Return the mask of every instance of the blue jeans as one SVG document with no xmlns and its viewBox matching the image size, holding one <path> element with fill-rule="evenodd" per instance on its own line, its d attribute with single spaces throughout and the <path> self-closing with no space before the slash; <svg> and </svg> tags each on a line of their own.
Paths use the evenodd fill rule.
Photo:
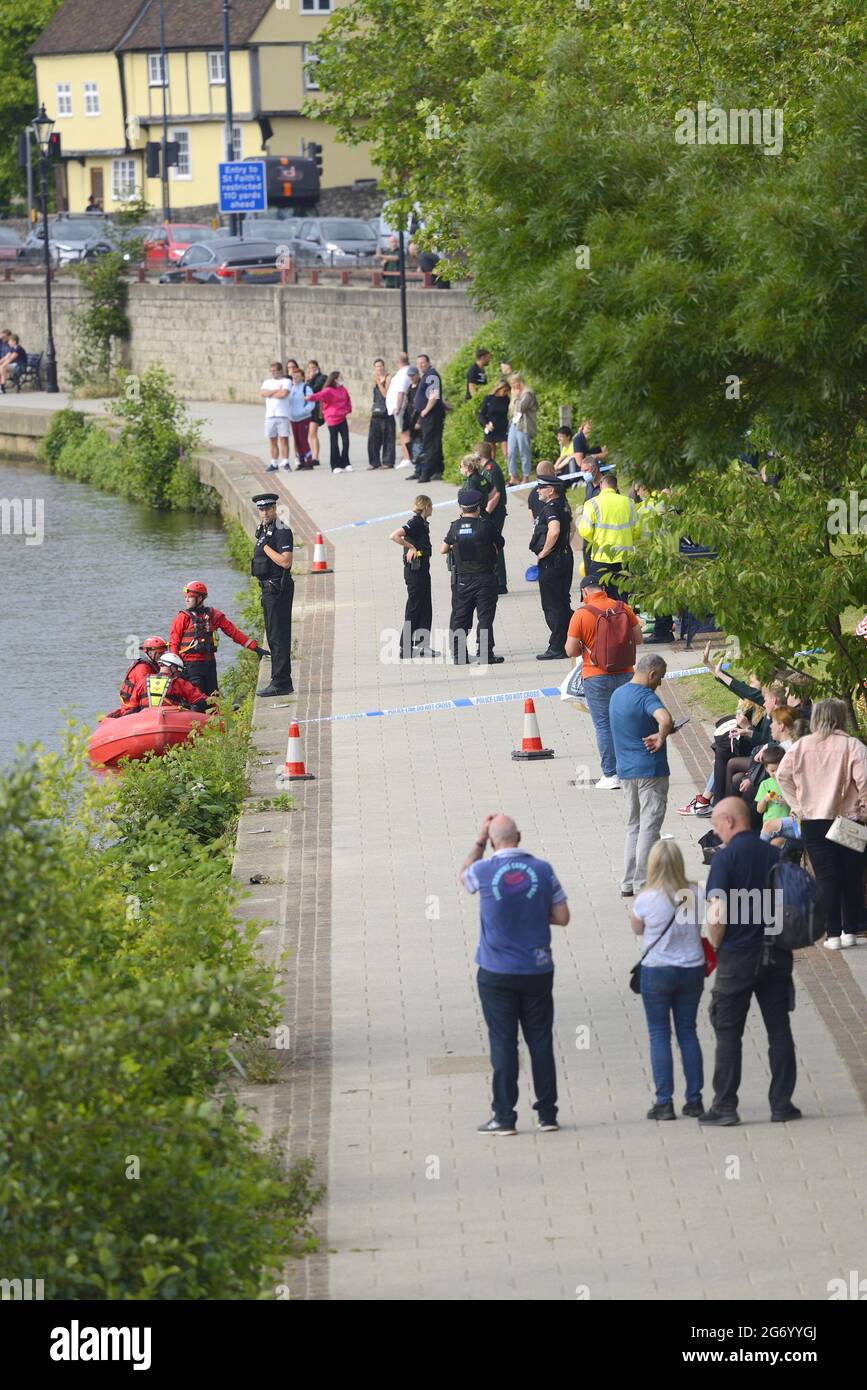
<svg viewBox="0 0 867 1390">
<path fill-rule="evenodd" d="M 658 1104 L 667 1104 L 673 1100 L 674 1080 L 670 1025 L 672 1015 L 685 1077 L 687 1103 L 700 1100 L 703 1086 L 703 1060 L 696 1029 L 696 1019 L 704 983 L 704 965 L 692 967 L 666 966 L 641 968 L 641 991 L 649 1032 L 652 1070 Z"/>
<path fill-rule="evenodd" d="M 609 719 L 609 702 L 614 690 L 631 680 L 631 673 L 605 674 L 584 679 L 585 696 L 594 726 L 602 769 L 602 776 L 609 777 L 616 774 L 616 757 Z"/>
<path fill-rule="evenodd" d="M 531 447 L 531 438 L 524 432 L 519 430 L 511 423 L 508 433 L 507 452 L 509 477 L 516 477 L 515 460 L 516 454 L 520 456 L 522 476 L 525 480 L 529 478 L 532 464 Z"/>
<path fill-rule="evenodd" d="M 520 1025 L 530 1055 L 535 1101 L 534 1108 L 543 1122 L 556 1121 L 557 1107 L 556 1072 L 553 1047 L 553 971 L 532 975 L 496 973 L 479 967 L 477 981 L 484 1018 L 488 1028 L 493 1079 L 493 1114 L 498 1123 L 512 1128 L 517 1120 L 518 1078 L 518 1029 Z"/>
</svg>

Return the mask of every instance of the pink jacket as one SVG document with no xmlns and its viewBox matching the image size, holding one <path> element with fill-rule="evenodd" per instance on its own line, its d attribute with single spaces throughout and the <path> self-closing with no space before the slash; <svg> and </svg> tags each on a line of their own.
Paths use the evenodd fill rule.
<svg viewBox="0 0 867 1390">
<path fill-rule="evenodd" d="M 322 404 L 323 415 L 326 425 L 338 425 L 352 412 L 352 404 L 348 391 L 343 386 L 325 387 L 307 398 L 314 401 L 321 400 Z"/>
<path fill-rule="evenodd" d="M 867 810 L 867 750 L 858 740 L 837 729 L 824 739 L 812 734 L 799 739 L 786 754 L 777 769 L 776 777 L 785 800 L 796 814 L 806 820 L 827 820 L 842 816 L 857 818 L 862 809 Z"/>
</svg>

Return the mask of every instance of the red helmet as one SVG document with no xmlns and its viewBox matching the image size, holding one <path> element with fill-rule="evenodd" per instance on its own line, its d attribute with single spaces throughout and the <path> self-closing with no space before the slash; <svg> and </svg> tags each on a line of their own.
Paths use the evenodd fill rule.
<svg viewBox="0 0 867 1390">
<path fill-rule="evenodd" d="M 203 583 L 199 581 L 194 581 L 184 586 L 184 594 L 192 594 L 203 597 L 207 597 L 208 593 L 207 586 Z"/>
<path fill-rule="evenodd" d="M 141 651 L 154 651 L 160 653 L 165 652 L 167 648 L 167 643 L 159 636 L 153 635 L 147 637 L 141 642 Z"/>
</svg>

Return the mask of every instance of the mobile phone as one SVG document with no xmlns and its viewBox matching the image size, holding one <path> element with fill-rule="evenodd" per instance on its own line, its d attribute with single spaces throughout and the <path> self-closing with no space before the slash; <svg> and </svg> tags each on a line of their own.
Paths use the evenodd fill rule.
<svg viewBox="0 0 867 1390">
<path fill-rule="evenodd" d="M 686 717 L 676 722 L 673 727 L 672 733 L 676 732 L 682 728 L 682 727 L 690 722 L 690 717 Z"/>
</svg>

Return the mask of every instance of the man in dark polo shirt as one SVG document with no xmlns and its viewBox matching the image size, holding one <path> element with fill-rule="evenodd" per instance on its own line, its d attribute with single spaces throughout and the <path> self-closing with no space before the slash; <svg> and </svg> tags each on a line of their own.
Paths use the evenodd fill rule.
<svg viewBox="0 0 867 1390">
<path fill-rule="evenodd" d="M 779 851 L 750 829 L 750 807 L 736 796 L 721 800 L 712 812 L 712 825 L 723 844 L 713 858 L 706 887 L 708 936 L 718 951 L 718 964 L 713 979 L 710 1019 L 716 1035 L 713 1107 L 698 1118 L 701 1124 L 726 1127 L 740 1123 L 737 1107 L 741 1076 L 742 1038 L 753 994 L 759 1004 L 768 1037 L 771 1078 L 769 1097 L 772 1121 L 783 1122 L 799 1119 L 802 1112 L 791 1103 L 797 1075 L 795 1052 L 789 1017 L 794 1007 L 793 960 L 791 952 L 776 945 L 774 898 L 767 886 L 770 869 L 779 858 Z"/>
<path fill-rule="evenodd" d="M 520 850 L 520 834 L 513 819 L 499 813 L 486 816 L 475 844 L 461 870 L 460 881 L 469 892 L 480 894 L 480 937 L 476 956 L 478 988 L 489 1035 L 493 1082 L 493 1117 L 478 1127 L 479 1134 L 516 1135 L 518 1087 L 518 1033 L 519 1023 L 530 1054 L 538 1129 L 546 1133 L 558 1131 L 556 1076 L 553 1047 L 553 966 L 550 924 L 568 926 L 570 915 L 565 894 L 550 864 Z M 488 860 L 483 858 L 489 841 L 494 852 Z"/>
</svg>

